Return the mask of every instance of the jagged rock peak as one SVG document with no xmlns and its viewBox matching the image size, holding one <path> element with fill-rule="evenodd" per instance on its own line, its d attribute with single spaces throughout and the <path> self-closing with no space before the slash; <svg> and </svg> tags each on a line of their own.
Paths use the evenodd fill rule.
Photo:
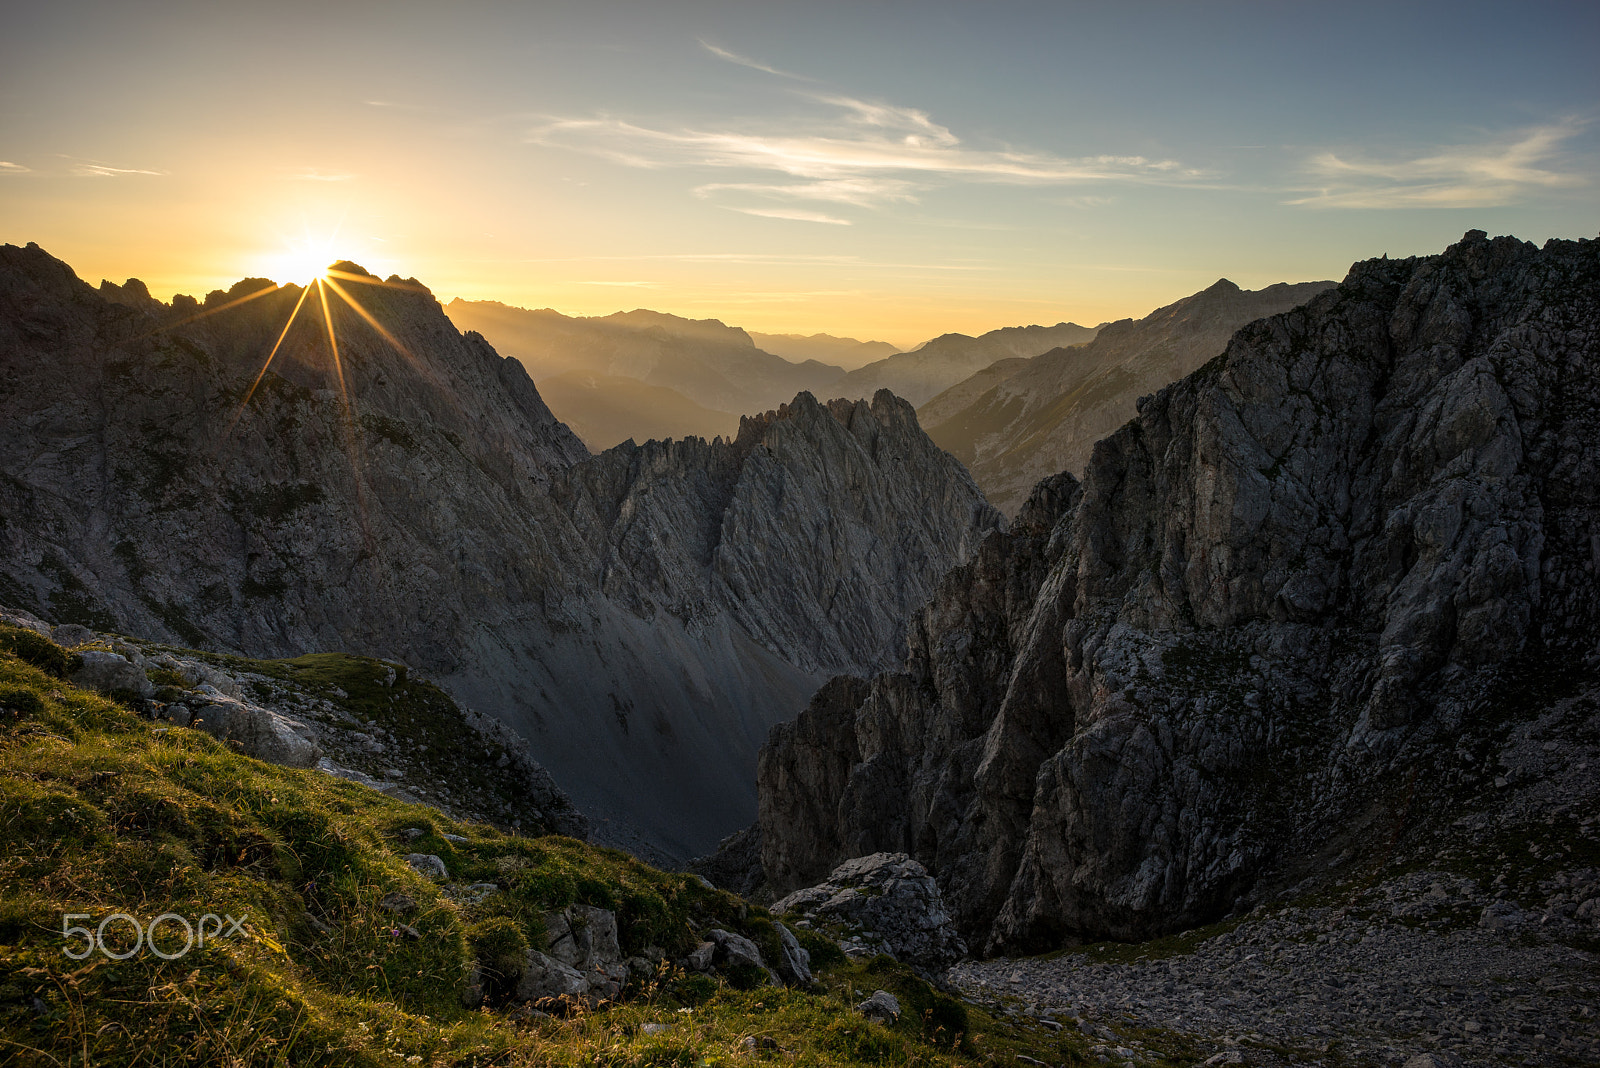
<svg viewBox="0 0 1600 1068">
<path fill-rule="evenodd" d="M 573 798 L 618 844 L 666 861 L 693 857 L 748 820 L 756 804 L 749 769 L 769 725 L 795 714 L 829 673 L 877 671 L 901 660 L 904 619 L 933 593 L 935 581 L 1000 522 L 963 469 L 917 430 L 913 415 L 889 397 L 836 414 L 809 396 L 794 397 L 749 446 L 694 438 L 620 446 L 594 458 L 549 410 L 522 365 L 455 327 L 425 290 L 339 279 L 383 329 L 328 295 L 341 358 L 335 363 L 317 300 L 262 369 L 303 289 L 261 285 L 147 310 L 109 301 L 40 249 L 0 249 L 0 599 L 40 615 L 199 648 L 279 657 L 338 648 L 404 661 L 439 679 L 455 698 L 513 724 Z"/>
<path fill-rule="evenodd" d="M 1080 486 L 1068 477 L 1041 486 L 1009 534 L 992 534 L 913 621 L 905 672 L 830 683 L 796 722 L 774 729 L 759 764 L 761 850 L 767 879 L 779 891 L 812 883 L 847 856 L 906 851 L 933 872 L 968 942 L 992 952 L 1041 949 L 1068 939 L 1139 938 L 1203 923 L 1328 866 L 1341 849 L 1379 848 L 1396 833 L 1371 807 L 1388 783 L 1410 780 L 1408 820 L 1449 819 L 1513 717 L 1556 716 L 1600 689 L 1600 269 L 1600 242 L 1585 240 L 1532 244 L 1473 231 L 1438 256 L 1357 262 L 1339 287 L 1237 332 L 1221 357 L 1147 400 L 1136 419 L 1096 445 Z"/>
</svg>

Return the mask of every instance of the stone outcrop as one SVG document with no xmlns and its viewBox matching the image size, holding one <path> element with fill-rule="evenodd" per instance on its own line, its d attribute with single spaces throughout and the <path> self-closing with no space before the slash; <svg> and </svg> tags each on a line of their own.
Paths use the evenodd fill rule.
<svg viewBox="0 0 1600 1068">
<path fill-rule="evenodd" d="M 944 907 L 936 882 L 918 862 L 903 854 L 880 853 L 845 861 L 820 884 L 787 895 L 772 905 L 773 913 L 792 916 L 807 926 L 819 926 L 842 933 L 841 946 L 850 955 L 886 954 L 934 977 L 966 955 L 967 950 Z"/>
<path fill-rule="evenodd" d="M 1097 334 L 1074 347 L 1053 349 L 1028 359 L 1007 359 L 987 366 L 919 406 L 919 416 L 933 440 L 965 462 L 993 504 L 1013 516 L 1037 481 L 1063 469 L 1080 476 L 1095 444 L 1133 416 L 1137 400 L 1186 375 L 1220 353 L 1234 332 L 1253 320 L 1287 311 L 1335 285 L 1331 282 L 1280 283 L 1250 292 L 1223 278 L 1206 289 L 1157 310 L 1140 320 L 1123 320 L 1102 326 Z"/>
<path fill-rule="evenodd" d="M 869 403 L 825 406 L 807 395 L 745 423 L 736 439 L 629 444 L 595 458 L 549 411 L 521 365 L 453 327 L 429 292 L 409 279 L 380 280 L 344 263 L 338 285 L 360 303 L 370 320 L 326 293 L 337 352 L 329 345 L 321 295 L 253 278 L 205 299 L 160 304 L 134 283 L 93 290 L 38 247 L 0 251 L 0 601 L 53 620 L 206 649 L 275 658 L 342 649 L 402 662 L 437 680 L 462 703 L 509 725 L 594 821 L 598 839 L 659 859 L 688 859 L 749 820 L 756 803 L 751 768 L 769 725 L 793 716 L 828 673 L 878 671 L 901 656 L 903 618 L 930 595 L 937 577 L 1001 522 L 958 463 L 926 441 L 909 406 L 884 393 Z M 273 348 L 297 304 L 301 317 Z"/>
<path fill-rule="evenodd" d="M 1144 937 L 1214 919 L 1266 889 L 1393 838 L 1386 813 L 1448 813 L 1453 792 L 1475 782 L 1512 723 L 1560 700 L 1600 669 L 1600 361 L 1600 243 L 1552 241 L 1542 248 L 1474 231 L 1438 257 L 1358 262 L 1338 288 L 1238 332 L 1220 358 L 1139 404 L 1139 417 L 1096 446 L 1081 483 L 1065 473 L 1039 485 L 1009 534 L 993 534 L 913 621 L 904 671 L 829 683 L 795 722 L 775 729 L 760 758 L 760 825 L 765 876 L 779 890 L 810 884 L 847 857 L 899 850 L 927 866 L 974 951 L 1037 949 L 1073 939 Z"/>
<path fill-rule="evenodd" d="M 48 624 L 27 613 L 0 606 L 0 624 L 30 629 L 59 643 L 76 658 L 73 682 L 125 700 L 157 721 L 204 730 L 253 758 L 291 766 L 311 767 L 412 803 L 425 800 L 457 818 L 490 821 L 527 832 L 550 832 L 587 839 L 589 822 L 530 753 L 527 741 L 498 720 L 458 706 L 429 683 L 413 678 L 403 665 L 349 657 L 318 658 L 325 668 L 330 658 L 351 674 L 341 675 L 346 685 L 377 684 L 394 719 L 409 720 L 421 702 L 435 718 L 432 730 L 449 738 L 449 745 L 407 745 L 390 730 L 403 724 L 374 719 L 371 704 L 324 680 L 293 681 L 283 664 L 213 657 L 95 631 L 78 624 Z"/>
</svg>

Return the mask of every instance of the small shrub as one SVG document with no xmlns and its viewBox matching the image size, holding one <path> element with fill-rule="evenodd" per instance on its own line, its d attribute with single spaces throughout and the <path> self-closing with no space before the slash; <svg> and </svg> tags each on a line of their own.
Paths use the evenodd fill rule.
<svg viewBox="0 0 1600 1068">
<path fill-rule="evenodd" d="M 0 623 L 0 651 L 5 651 L 59 679 L 65 679 L 71 670 L 72 655 L 53 641 L 31 630 Z"/>
<path fill-rule="evenodd" d="M 497 986 L 513 984 L 524 972 L 530 945 L 522 927 L 509 917 L 496 916 L 472 925 L 465 931 L 468 946 L 479 966 Z"/>
<path fill-rule="evenodd" d="M 0 684 L 0 710 L 8 709 L 13 712 L 13 719 L 17 716 L 39 716 L 46 710 L 43 700 L 36 691 L 30 688 L 8 684 Z"/>
</svg>

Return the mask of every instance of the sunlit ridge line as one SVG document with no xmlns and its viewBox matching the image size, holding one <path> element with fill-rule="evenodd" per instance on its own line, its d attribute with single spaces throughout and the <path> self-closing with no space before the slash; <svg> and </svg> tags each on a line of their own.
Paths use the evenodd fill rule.
<svg viewBox="0 0 1600 1068">
<path fill-rule="evenodd" d="M 278 292 L 282 287 L 275 283 L 268 287 L 264 287 L 244 296 L 228 302 L 215 308 L 208 308 L 198 313 L 173 322 L 158 325 L 151 330 L 132 339 L 136 340 L 173 329 L 178 327 L 221 312 L 266 295 Z"/>
<path fill-rule="evenodd" d="M 371 276 L 358 275 L 330 268 L 324 272 L 322 278 L 330 280 L 335 277 L 348 281 L 412 292 L 422 293 L 431 295 L 431 291 L 423 286 L 391 282 Z"/>
<path fill-rule="evenodd" d="M 434 385 L 439 385 L 437 378 L 430 369 L 348 293 L 331 277 L 326 277 L 322 280 L 384 339 L 405 357 L 409 363 Z"/>
</svg>

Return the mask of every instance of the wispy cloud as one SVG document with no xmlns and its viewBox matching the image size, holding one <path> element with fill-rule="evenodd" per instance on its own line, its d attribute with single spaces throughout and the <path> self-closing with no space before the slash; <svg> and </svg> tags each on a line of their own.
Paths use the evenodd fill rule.
<svg viewBox="0 0 1600 1068">
<path fill-rule="evenodd" d="M 1496 206 L 1515 202 L 1531 191 L 1580 187 L 1594 183 L 1592 170 L 1578 167 L 1567 144 L 1589 125 L 1585 120 L 1571 119 L 1517 131 L 1506 137 L 1477 144 L 1440 147 L 1427 155 L 1386 160 L 1327 151 L 1312 156 L 1304 167 L 1318 185 L 1312 190 L 1287 202 L 1292 205 L 1327 208 L 1452 208 Z"/>
<path fill-rule="evenodd" d="M 694 188 L 695 195 L 706 197 L 725 192 L 745 193 L 774 198 L 829 202 L 864 207 L 895 201 L 914 202 L 916 185 L 910 181 L 888 178 L 841 178 L 800 183 L 710 183 Z"/>
<path fill-rule="evenodd" d="M 804 81 L 814 81 L 810 78 L 778 69 L 720 47 L 700 38 L 699 43 L 712 54 L 728 62 L 766 73 L 789 79 Z"/>
<path fill-rule="evenodd" d="M 149 176 L 163 176 L 168 172 L 144 169 L 114 167 L 97 161 L 87 160 L 75 160 L 70 170 L 71 175 L 79 177 L 112 178 L 132 175 Z"/>
<path fill-rule="evenodd" d="M 725 205 L 731 210 L 754 216 L 796 221 L 800 221 L 836 225 L 852 225 L 849 220 L 816 212 L 790 209 L 772 208 L 744 207 Z"/>
<path fill-rule="evenodd" d="M 7 161 L 0 161 L 0 174 L 17 174 L 28 173 L 32 170 L 26 166 Z"/>
<path fill-rule="evenodd" d="M 557 119 L 529 132 L 528 142 L 596 155 L 629 167 L 717 169 L 780 176 L 794 181 L 753 180 L 704 182 L 692 188 L 701 197 L 809 201 L 870 208 L 917 201 L 918 194 L 936 185 L 966 182 L 1048 186 L 1099 183 L 1192 184 L 1206 175 L 1175 160 L 1110 154 L 1076 157 L 1002 149 L 973 149 L 922 110 L 840 96 L 807 94 L 803 97 L 827 108 L 828 113 L 806 120 L 786 119 L 783 132 L 757 128 L 737 129 L 657 128 L 610 117 Z"/>
</svg>

